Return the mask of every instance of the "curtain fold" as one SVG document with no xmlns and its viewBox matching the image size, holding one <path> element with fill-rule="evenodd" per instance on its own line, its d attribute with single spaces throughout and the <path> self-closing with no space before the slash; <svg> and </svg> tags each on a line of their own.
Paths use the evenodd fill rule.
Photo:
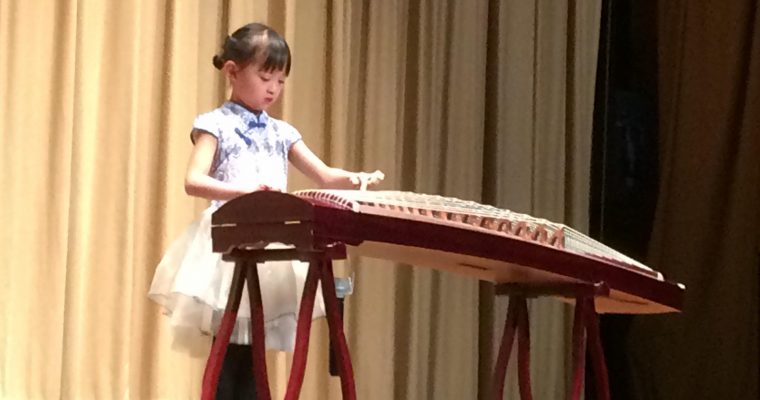
<svg viewBox="0 0 760 400">
<path fill-rule="evenodd" d="M 710 2 L 700 5 L 683 1 L 659 2 L 659 85 L 661 154 L 662 166 L 659 198 L 649 258 L 654 267 L 687 285 L 683 314 L 664 318 L 635 318 L 631 330 L 632 367 L 637 390 L 631 398 L 649 399 L 702 398 L 754 399 L 758 397 L 758 282 L 760 259 L 757 244 L 760 237 L 760 170 L 757 159 L 760 147 L 760 1 L 748 0 L 731 2 Z"/>
<path fill-rule="evenodd" d="M 0 0 L 0 185 L 0 256 L 0 398 L 119 398 L 164 399 L 197 398 L 210 338 L 172 336 L 159 309 L 145 297 L 155 266 L 168 245 L 206 205 L 185 195 L 182 184 L 190 148 L 189 131 L 194 116 L 217 106 L 227 95 L 226 83 L 210 62 L 225 35 L 247 21 L 263 21 L 284 34 L 291 46 L 295 62 L 283 98 L 271 111 L 299 128 L 307 144 L 329 164 L 353 170 L 383 170 L 388 178 L 381 188 L 422 192 L 470 199 L 563 222 L 584 230 L 587 221 L 588 171 L 600 1 L 571 2 L 500 0 L 456 1 L 395 0 L 386 2 L 321 0 L 305 2 L 262 0 L 184 1 Z M 448 274 L 371 259 L 353 259 L 338 266 L 339 273 L 356 277 L 356 292 L 348 299 L 345 323 L 361 399 L 487 399 L 494 351 L 506 311 L 505 299 L 493 299 L 491 285 Z M 552 300 L 532 303 L 534 391 L 537 399 L 552 399 L 565 394 L 568 318 L 566 307 Z M 327 330 L 324 321 L 315 321 L 303 396 L 315 399 L 341 398 L 339 381 L 327 376 Z M 290 365 L 289 354 L 268 353 L 273 396 L 283 396 Z M 291 191 L 312 186 L 296 171 L 290 178 Z"/>
</svg>

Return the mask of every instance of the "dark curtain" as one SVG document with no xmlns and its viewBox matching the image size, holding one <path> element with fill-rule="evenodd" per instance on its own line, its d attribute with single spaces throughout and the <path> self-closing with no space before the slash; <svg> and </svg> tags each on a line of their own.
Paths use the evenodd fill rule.
<svg viewBox="0 0 760 400">
<path fill-rule="evenodd" d="M 649 263 L 658 270 L 687 286 L 683 313 L 679 315 L 647 316 L 637 317 L 633 320 L 629 346 L 634 377 L 633 397 L 640 399 L 758 399 L 758 292 L 760 253 L 760 72 L 760 0 L 660 1 L 658 7 L 658 56 L 661 178 L 654 230 L 649 252 Z"/>
</svg>

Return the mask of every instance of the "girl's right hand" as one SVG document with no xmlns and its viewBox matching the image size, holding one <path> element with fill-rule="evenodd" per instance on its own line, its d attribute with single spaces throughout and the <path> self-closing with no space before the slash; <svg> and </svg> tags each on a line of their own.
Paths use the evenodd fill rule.
<svg viewBox="0 0 760 400">
<path fill-rule="evenodd" d="M 241 191 L 241 195 L 250 193 L 258 191 L 276 191 L 281 192 L 281 190 L 277 188 L 268 185 L 262 184 L 256 184 L 246 187 L 244 187 Z"/>
<path fill-rule="evenodd" d="M 281 190 L 277 188 L 263 184 L 259 184 L 258 187 L 257 191 L 274 191 L 281 192 Z"/>
<path fill-rule="evenodd" d="M 358 186 L 358 190 L 365 190 L 369 187 L 372 187 L 377 185 L 384 179 L 384 175 L 381 171 L 377 170 L 371 173 L 361 172 L 355 173 L 349 178 L 352 184 Z"/>
</svg>

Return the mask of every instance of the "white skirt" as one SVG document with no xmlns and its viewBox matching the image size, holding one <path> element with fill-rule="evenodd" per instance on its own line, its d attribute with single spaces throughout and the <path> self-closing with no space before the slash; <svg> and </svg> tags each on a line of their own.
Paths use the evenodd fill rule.
<svg viewBox="0 0 760 400">
<path fill-rule="evenodd" d="M 223 261 L 220 253 L 212 253 L 211 228 L 211 215 L 215 209 L 207 208 L 198 220 L 193 222 L 179 238 L 173 242 L 156 269 L 148 296 L 163 307 L 172 327 L 186 332 L 188 328 L 207 335 L 214 335 L 219 327 L 227 302 L 234 270 L 234 263 Z M 265 323 L 265 348 L 270 349 L 292 351 L 294 347 L 297 316 L 309 263 L 297 261 L 278 261 L 259 264 L 258 268 Z M 244 289 L 231 342 L 239 344 L 250 344 L 250 311 L 247 284 Z M 312 318 L 325 317 L 325 308 L 320 286 L 317 292 Z M 285 246 L 272 244 L 266 248 L 276 248 Z"/>
</svg>

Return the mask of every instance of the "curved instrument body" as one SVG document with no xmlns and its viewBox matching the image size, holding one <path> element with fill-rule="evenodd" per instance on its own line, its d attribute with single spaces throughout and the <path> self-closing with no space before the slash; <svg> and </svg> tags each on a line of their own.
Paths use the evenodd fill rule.
<svg viewBox="0 0 760 400">
<path fill-rule="evenodd" d="M 255 192 L 231 201 L 221 207 L 212 217 L 212 236 L 214 240 L 214 252 L 228 252 L 235 248 L 258 247 L 270 242 L 279 242 L 302 248 L 323 248 L 335 243 L 344 243 L 352 254 L 389 260 L 401 263 L 447 271 L 497 283 L 536 285 L 579 283 L 608 286 L 608 294 L 595 297 L 596 311 L 606 313 L 657 313 L 680 311 L 684 290 L 684 285 L 667 281 L 661 274 L 567 226 L 527 215 L 459 199 L 395 191 L 308 190 L 289 194 L 274 192 Z M 573 302 L 573 297 L 561 298 L 566 301 Z"/>
</svg>

